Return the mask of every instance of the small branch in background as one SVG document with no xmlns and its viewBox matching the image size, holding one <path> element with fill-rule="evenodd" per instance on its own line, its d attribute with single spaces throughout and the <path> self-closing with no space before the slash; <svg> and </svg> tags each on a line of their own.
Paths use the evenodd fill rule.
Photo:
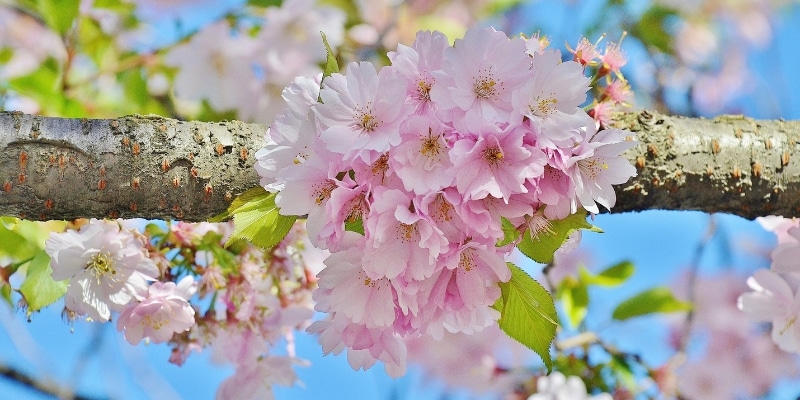
<svg viewBox="0 0 800 400">
<path fill-rule="evenodd" d="M 715 216 L 711 214 L 706 231 L 695 249 L 693 258 L 688 268 L 689 274 L 687 282 L 687 301 L 694 304 L 695 300 L 695 289 L 697 276 L 701 259 L 709 243 L 714 237 L 717 231 L 717 221 Z M 678 354 L 685 354 L 685 349 L 688 344 L 695 315 L 694 309 L 687 312 L 679 347 Z"/>
<path fill-rule="evenodd" d="M 32 390 L 39 393 L 52 396 L 61 399 L 88 400 L 99 400 L 104 398 L 91 397 L 73 393 L 72 390 L 60 386 L 54 382 L 48 382 L 34 378 L 20 371 L 8 366 L 0 364 L 0 375 L 6 378 Z"/>
</svg>

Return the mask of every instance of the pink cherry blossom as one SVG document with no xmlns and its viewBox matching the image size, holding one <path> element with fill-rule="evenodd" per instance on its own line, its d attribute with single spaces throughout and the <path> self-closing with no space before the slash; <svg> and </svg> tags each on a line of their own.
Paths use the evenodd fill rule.
<svg viewBox="0 0 800 400">
<path fill-rule="evenodd" d="M 159 273 L 158 266 L 148 257 L 143 241 L 128 230 L 121 230 L 118 222 L 93 219 L 78 231 L 70 230 L 63 233 L 51 233 L 45 244 L 45 250 L 51 258 L 52 276 L 55 281 L 69 280 L 65 302 L 68 309 L 97 321 L 109 321 L 111 311 L 120 311 L 133 300 L 136 294 L 147 290 L 147 281 L 155 280 Z"/>
<path fill-rule="evenodd" d="M 800 227 L 791 227 L 786 232 L 787 239 L 773 250 L 771 255 L 772 259 L 772 263 L 771 267 L 773 271 L 781 273 L 800 273 Z"/>
<path fill-rule="evenodd" d="M 325 126 L 320 135 L 321 139 L 330 151 L 342 154 L 347 161 L 358 156 L 369 163 L 376 158 L 375 152 L 382 153 L 401 142 L 399 125 L 411 110 L 404 102 L 397 102 L 397 93 L 406 93 L 405 81 L 397 76 L 397 72 L 390 67 L 386 67 L 377 72 L 371 63 L 363 62 L 349 64 L 347 76 L 336 73 L 325 79 L 320 94 L 322 102 L 314 108 L 319 122 Z"/>
<path fill-rule="evenodd" d="M 361 265 L 363 252 L 358 246 L 352 246 L 346 251 L 332 253 L 325 262 L 327 267 L 319 273 L 319 289 L 315 292 L 314 297 L 318 304 L 314 307 L 319 311 L 330 312 L 336 311 L 349 318 L 351 322 L 365 325 L 369 327 L 386 326 L 391 326 L 395 318 L 393 289 L 390 281 L 386 278 L 373 279 L 367 276 Z"/>
<path fill-rule="evenodd" d="M 516 109 L 521 111 L 523 115 L 542 125 L 540 136 L 547 139 L 543 144 L 548 147 L 557 147 L 556 143 L 561 145 L 568 144 L 576 137 L 575 129 L 582 127 L 585 122 L 580 116 L 585 113 L 578 108 L 586 99 L 586 93 L 589 88 L 589 79 L 584 76 L 582 66 L 576 62 L 572 61 L 562 62 L 560 52 L 556 50 L 551 50 L 535 55 L 532 60 L 533 76 L 527 81 L 522 89 L 514 93 L 513 100 Z"/>
<path fill-rule="evenodd" d="M 446 171 L 453 166 L 448 153 L 450 147 L 446 140 L 445 126 L 429 118 L 417 116 L 409 119 L 402 129 L 404 140 L 392 153 L 392 159 L 395 163 L 395 171 L 401 179 L 405 189 L 419 195 L 434 193 L 451 185 L 453 181 L 453 175 Z"/>
<path fill-rule="evenodd" d="M 400 190 L 380 188 L 373 193 L 375 198 L 365 225 L 366 239 L 364 257 L 364 269 L 371 278 L 385 277 L 392 279 L 402 274 L 414 279 L 420 280 L 430 277 L 433 272 L 436 258 L 446 250 L 448 242 L 441 231 L 426 217 L 417 212 L 413 200 Z"/>
<path fill-rule="evenodd" d="M 800 297 L 794 292 L 785 279 L 773 271 L 762 269 L 757 271 L 747 281 L 748 286 L 755 291 L 743 294 L 739 299 L 738 307 L 748 315 L 753 321 L 772 322 L 772 339 L 781 349 L 791 352 L 800 352 L 800 324 L 796 323 L 800 315 Z"/>
<path fill-rule="evenodd" d="M 396 52 L 390 52 L 388 55 L 393 65 L 397 67 L 399 74 L 407 80 L 407 95 L 410 102 L 416 106 L 416 112 L 423 115 L 432 109 L 434 103 L 430 100 L 430 92 L 436 81 L 432 73 L 441 70 L 444 60 L 445 49 L 449 46 L 447 37 L 440 32 L 420 31 L 411 47 L 399 44 Z"/>
<path fill-rule="evenodd" d="M 458 129 L 477 123 L 509 121 L 513 108 L 511 100 L 514 91 L 520 89 L 531 76 L 530 59 L 526 52 L 526 42 L 520 38 L 509 39 L 504 33 L 489 29 L 470 29 L 462 39 L 457 39 L 453 47 L 448 47 L 445 51 L 445 60 L 442 71 L 433 73 L 437 84 L 432 86 L 430 93 L 431 99 L 437 104 L 438 108 L 450 116 L 448 121 L 463 120 Z"/>
<path fill-rule="evenodd" d="M 594 133 L 593 127 L 587 127 L 586 135 L 587 139 L 574 149 L 574 156 L 566 163 L 575 186 L 575 192 L 577 199 L 586 210 L 593 213 L 600 213 L 595 201 L 609 210 L 614 205 L 616 198 L 612 185 L 624 183 L 631 177 L 636 175 L 635 168 L 621 155 L 623 151 L 635 145 L 635 141 L 626 141 L 627 132 L 616 129 L 607 129 Z"/>
<path fill-rule="evenodd" d="M 474 137 L 469 136 L 455 142 L 450 154 L 453 165 L 450 173 L 456 176 L 456 186 L 466 199 L 478 200 L 488 196 L 504 199 L 507 203 L 511 194 L 528 192 L 524 181 L 540 176 L 544 172 L 545 156 L 541 150 L 522 145 L 525 130 L 512 127 L 504 131 L 490 125 L 485 125 L 477 129 Z"/>
<path fill-rule="evenodd" d="M 121 313 L 117 323 L 117 329 L 124 332 L 124 336 L 128 342 L 135 345 L 144 338 L 154 343 L 162 343 L 171 339 L 174 333 L 178 333 L 188 330 L 195 322 L 195 311 L 188 302 L 197 290 L 197 284 L 191 276 L 186 276 L 179 281 L 177 285 L 173 282 L 156 282 L 150 285 L 146 293 L 140 294 L 141 298 L 139 302 L 131 302 Z"/>
</svg>

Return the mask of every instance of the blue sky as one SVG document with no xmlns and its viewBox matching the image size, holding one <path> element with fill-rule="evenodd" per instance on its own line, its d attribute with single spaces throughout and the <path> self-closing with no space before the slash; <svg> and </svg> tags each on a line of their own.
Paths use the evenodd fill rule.
<svg viewBox="0 0 800 400">
<path fill-rule="evenodd" d="M 37 314 L 29 324 L 22 314 L 0 307 L 0 360 L 25 372 L 75 386 L 82 395 L 106 395 L 126 399 L 171 398 L 212 399 L 218 384 L 233 372 L 232 368 L 211 365 L 207 353 L 191 356 L 185 366 L 177 367 L 168 363 L 169 349 L 162 345 L 129 346 L 111 323 L 103 325 L 76 323 L 72 334 L 69 326 L 62 322 L 58 306 Z M 651 286 L 668 284 L 690 263 L 695 247 L 709 224 L 709 215 L 691 212 L 648 212 L 598 216 L 595 222 L 606 233 L 584 235 L 582 247 L 593 254 L 598 269 L 628 258 L 638 267 L 635 279 L 613 292 L 604 292 L 592 306 L 591 317 L 600 326 L 611 308 L 621 299 Z M 297 334 L 298 355 L 312 362 L 311 368 L 297 368 L 304 387 L 276 388 L 277 398 L 308 399 L 332 398 L 385 399 L 439 398 L 441 387 L 424 385 L 422 372 L 412 369 L 407 376 L 396 380 L 386 377 L 380 365 L 367 372 L 351 370 L 344 357 L 323 357 L 314 337 Z M 756 52 L 748 62 L 760 74 L 753 77 L 754 92 L 741 100 L 742 109 L 749 115 L 762 118 L 800 118 L 800 101 L 796 95 L 800 90 L 800 75 L 793 73 L 797 63 L 796 41 L 800 34 L 800 7 L 794 7 L 776 21 L 775 45 Z M 765 267 L 764 260 L 749 253 L 741 243 L 770 246 L 775 240 L 754 222 L 731 216 L 718 216 L 719 234 L 709 246 L 701 262 L 700 273 L 709 275 L 728 267 L 744 273 L 758 267 Z M 559 47 L 567 40 L 573 43 L 577 40 L 580 24 L 591 20 L 591 10 L 581 11 L 577 16 L 570 14 L 570 9 L 547 2 L 537 2 L 525 10 L 552 39 L 553 46 Z M 629 350 L 641 350 L 646 359 L 656 363 L 667 357 L 662 343 L 665 331 L 646 317 L 605 331 L 606 337 Z M 0 399 L 47 399 L 6 380 L 0 378 Z M 786 383 L 787 390 L 780 394 L 800 394 L 800 383 Z M 539 267 L 530 262 L 523 266 L 534 274 Z M 200 19 L 213 14 L 200 14 Z"/>
</svg>

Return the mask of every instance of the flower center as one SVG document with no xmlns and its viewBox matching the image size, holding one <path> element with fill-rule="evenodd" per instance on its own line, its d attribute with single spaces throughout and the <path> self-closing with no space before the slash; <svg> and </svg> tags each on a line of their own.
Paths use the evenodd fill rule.
<svg viewBox="0 0 800 400">
<path fill-rule="evenodd" d="M 371 108 L 371 103 L 367 103 L 366 107 L 357 107 L 354 109 L 355 113 L 355 128 L 363 130 L 369 132 L 373 132 L 379 126 L 380 122 L 373 114 Z"/>
<path fill-rule="evenodd" d="M 86 268 L 90 270 L 90 272 L 99 282 L 101 278 L 111 278 L 113 279 L 117 272 L 114 266 L 113 260 L 109 254 L 105 252 L 93 254 L 90 260 L 86 265 Z"/>
<path fill-rule="evenodd" d="M 593 157 L 593 158 L 586 159 L 578 161 L 578 166 L 582 175 L 592 180 L 596 180 L 596 179 L 601 173 L 603 169 L 608 169 L 608 165 L 604 163 L 602 158 Z"/>
<path fill-rule="evenodd" d="M 489 147 L 484 150 L 483 155 L 486 162 L 491 166 L 496 166 L 504 157 L 502 150 L 498 147 Z"/>
<path fill-rule="evenodd" d="M 502 86 L 502 82 L 497 81 L 494 77 L 491 66 L 490 68 L 480 71 L 483 73 L 478 76 L 473 78 L 474 85 L 473 88 L 477 98 L 482 99 L 487 99 L 498 96 L 497 95 L 498 88 Z"/>
<path fill-rule="evenodd" d="M 336 188 L 336 184 L 328 180 L 328 181 L 317 183 L 312 187 L 314 187 L 313 196 L 317 205 L 321 205 L 330 198 L 331 192 Z"/>
<path fill-rule="evenodd" d="M 441 151 L 441 146 L 439 140 L 439 136 L 433 136 L 431 127 L 429 129 L 428 137 L 424 139 L 420 151 L 421 154 L 429 158 L 433 158 L 439 155 Z"/>
<path fill-rule="evenodd" d="M 397 233 L 398 237 L 403 243 L 407 243 L 411 242 L 417 232 L 417 228 L 416 224 L 410 224 L 400 223 L 397 228 Z"/>
<path fill-rule="evenodd" d="M 166 321 L 162 319 L 155 319 L 150 316 L 152 315 L 145 315 L 143 319 L 145 324 L 156 330 L 159 330 L 166 325 Z"/>
<path fill-rule="evenodd" d="M 476 267 L 476 263 L 474 259 L 473 254 L 467 250 L 460 252 L 459 261 L 459 267 L 463 268 L 467 272 L 471 271 Z"/>
<path fill-rule="evenodd" d="M 474 88 L 475 93 L 478 98 L 485 99 L 495 96 L 496 92 L 495 85 L 496 87 L 496 83 L 493 79 L 487 78 L 482 78 L 477 80 L 476 80 Z"/>
<path fill-rule="evenodd" d="M 430 92 L 432 85 L 424 79 L 420 79 L 417 83 L 417 98 L 422 101 L 430 101 Z"/>
<path fill-rule="evenodd" d="M 558 101 L 555 97 L 543 98 L 545 99 L 538 98 L 536 99 L 537 105 L 536 107 L 532 106 L 533 105 L 529 106 L 530 111 L 534 114 L 539 116 L 544 117 L 554 114 L 556 111 L 555 107 Z"/>
</svg>

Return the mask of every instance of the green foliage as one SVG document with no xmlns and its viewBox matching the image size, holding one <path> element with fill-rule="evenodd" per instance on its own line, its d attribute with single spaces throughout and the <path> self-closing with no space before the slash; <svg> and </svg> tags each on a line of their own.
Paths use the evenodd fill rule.
<svg viewBox="0 0 800 400">
<path fill-rule="evenodd" d="M 33 258 L 27 266 L 27 271 L 25 280 L 20 287 L 20 291 L 27 303 L 28 307 L 27 311 L 28 315 L 45 307 L 51 304 L 66 294 L 67 286 L 67 281 L 56 281 L 51 277 L 52 269 L 50 265 L 50 258 L 42 249 Z"/>
<path fill-rule="evenodd" d="M 61 84 L 62 80 L 61 73 L 61 67 L 56 60 L 49 58 L 40 65 L 37 70 L 29 74 L 12 79 L 8 81 L 9 87 L 13 90 L 33 99 L 45 109 L 55 114 L 65 117 L 86 117 L 86 112 L 84 106 L 76 100 L 66 97 L 63 92 Z"/>
<path fill-rule="evenodd" d="M 355 232 L 361 234 L 362 236 L 365 235 L 365 232 L 362 219 L 359 219 L 355 221 L 345 221 L 345 230 Z"/>
<path fill-rule="evenodd" d="M 338 73 L 340 70 L 337 59 L 335 54 L 328 43 L 327 38 L 324 32 L 320 32 L 322 40 L 326 50 L 327 56 L 323 74 L 323 78 L 329 76 L 334 73 Z"/>
<path fill-rule="evenodd" d="M 692 309 L 692 304 L 675 298 L 668 287 L 659 286 L 640 293 L 624 301 L 616 307 L 613 313 L 613 318 L 617 320 L 625 320 L 633 317 L 655 313 L 666 313 L 688 311 Z"/>
<path fill-rule="evenodd" d="M 79 12 L 80 0 L 19 0 L 20 5 L 34 13 L 40 18 L 52 29 L 63 36 L 69 31 L 73 23 Z"/>
<path fill-rule="evenodd" d="M 550 345 L 554 338 L 557 326 L 557 316 L 553 300 L 549 292 L 520 268 L 511 263 L 507 263 L 512 273 L 512 277 L 508 282 L 500 283 L 501 295 L 492 307 L 502 314 L 498 322 L 501 329 L 508 335 L 532 350 L 541 357 L 549 372 L 552 371 L 553 363 L 549 351 Z"/>
<path fill-rule="evenodd" d="M 535 237 L 531 237 L 530 230 L 526 230 L 521 241 L 517 246 L 521 252 L 534 261 L 545 264 L 552 262 L 555 252 L 566 240 L 571 233 L 580 229 L 584 229 L 594 232 L 602 232 L 602 230 L 586 221 L 586 211 L 582 209 L 577 212 L 563 219 L 559 220 L 549 221 L 551 225 L 549 231 L 543 231 L 538 233 Z"/>
<path fill-rule="evenodd" d="M 635 272 L 635 266 L 629 261 L 623 261 L 606 269 L 595 275 L 583 267 L 578 271 L 582 280 L 589 284 L 608 287 L 618 286 L 628 279 Z"/>
<path fill-rule="evenodd" d="M 673 52 L 672 45 L 672 36 L 666 30 L 666 20 L 677 15 L 676 10 L 666 7 L 656 5 L 651 7 L 643 13 L 640 20 L 631 29 L 632 36 L 639 38 L 645 45 L 654 47 L 664 53 L 670 54 Z"/>
<path fill-rule="evenodd" d="M 562 303 L 563 308 L 568 320 L 572 327 L 578 327 L 582 322 L 588 311 L 589 298 L 587 282 L 582 279 L 577 279 L 573 277 L 567 277 L 560 283 L 557 293 L 557 297 Z"/>
<path fill-rule="evenodd" d="M 589 299 L 589 287 L 593 286 L 610 287 L 617 286 L 625 282 L 633 273 L 635 269 L 634 265 L 628 261 L 623 261 L 608 268 L 595 275 L 583 266 L 579 267 L 579 273 L 577 278 L 569 276 L 562 281 L 558 288 L 556 297 L 560 300 L 567 318 L 573 327 L 578 327 L 583 321 L 588 311 Z"/>
<path fill-rule="evenodd" d="M 227 242 L 226 247 L 239 240 L 246 240 L 257 246 L 267 249 L 271 248 L 283 239 L 291 228 L 297 217 L 281 215 L 274 201 L 276 194 L 268 192 L 263 187 L 257 187 L 247 191 L 238 197 L 232 202 L 227 211 L 213 218 L 211 222 L 219 222 L 232 216 L 234 220 L 234 231 Z"/>
<path fill-rule="evenodd" d="M 276 7 L 280 7 L 282 3 L 282 0 L 248 0 L 246 4 L 250 6 L 265 7 L 269 7 L 273 6 Z"/>
<path fill-rule="evenodd" d="M 504 233 L 504 237 L 496 243 L 496 246 L 499 247 L 507 245 L 514 242 L 519 238 L 520 234 L 516 227 L 507 219 L 505 217 L 501 217 L 502 229 Z"/>
</svg>

